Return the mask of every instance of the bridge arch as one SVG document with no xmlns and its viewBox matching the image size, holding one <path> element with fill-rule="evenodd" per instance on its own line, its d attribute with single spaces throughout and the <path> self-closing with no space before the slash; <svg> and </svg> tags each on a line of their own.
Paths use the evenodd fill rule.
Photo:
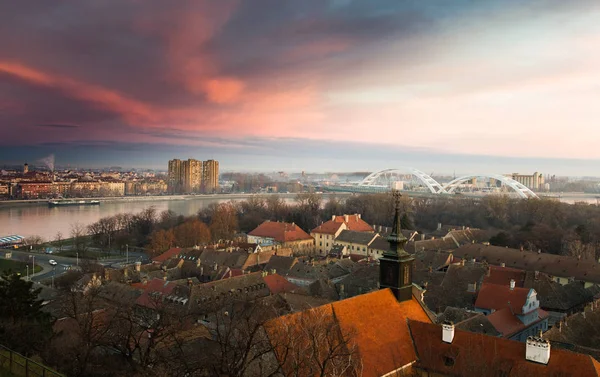
<svg viewBox="0 0 600 377">
<path fill-rule="evenodd" d="M 386 169 L 372 173 L 363 179 L 359 184 L 359 186 L 374 186 L 377 179 L 388 174 L 398 173 L 403 174 L 409 173 L 416 177 L 416 178 L 428 188 L 431 193 L 437 194 L 446 193 L 445 189 L 436 181 L 431 177 L 425 173 L 414 168 L 408 168 L 406 169 Z"/>
<path fill-rule="evenodd" d="M 448 193 L 453 193 L 456 188 L 461 184 L 469 180 L 476 178 L 485 178 L 498 180 L 507 186 L 513 189 L 520 197 L 525 199 L 530 198 L 539 198 L 535 193 L 525 186 L 517 181 L 509 177 L 497 174 L 481 174 L 477 175 L 472 175 L 460 177 L 453 180 L 449 182 L 443 186 L 444 191 Z"/>
</svg>

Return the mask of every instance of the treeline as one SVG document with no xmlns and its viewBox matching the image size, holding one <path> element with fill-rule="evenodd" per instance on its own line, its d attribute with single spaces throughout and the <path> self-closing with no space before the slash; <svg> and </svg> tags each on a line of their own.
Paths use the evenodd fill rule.
<svg viewBox="0 0 600 377">
<path fill-rule="evenodd" d="M 238 232 L 247 233 L 266 220 L 293 222 L 308 232 L 335 215 L 359 213 L 366 222 L 372 225 L 392 226 L 394 201 L 388 194 L 356 195 L 342 200 L 333 196 L 325 200 L 317 193 L 301 193 L 290 203 L 275 195 L 251 197 L 246 201 L 212 204 L 192 217 L 179 216 L 170 211 L 159 213 L 152 207 L 136 215 L 123 214 L 100 220 L 89 227 L 94 243 L 101 247 L 107 247 L 109 242 L 116 247 L 128 244 L 148 247 L 158 253 L 174 246 L 186 247 L 231 239 Z M 504 196 L 491 195 L 483 198 L 414 198 L 402 197 L 402 209 L 405 215 L 402 221 L 404 227 L 422 231 L 435 230 L 438 223 L 494 230 L 501 232 L 491 240 L 494 244 L 531 250 L 596 258 L 600 243 L 600 206 L 581 203 L 571 205 L 552 200 L 519 200 Z"/>
</svg>

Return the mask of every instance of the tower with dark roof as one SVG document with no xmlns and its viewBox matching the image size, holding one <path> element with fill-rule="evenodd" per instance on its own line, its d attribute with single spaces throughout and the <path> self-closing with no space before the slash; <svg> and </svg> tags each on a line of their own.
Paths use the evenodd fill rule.
<svg viewBox="0 0 600 377">
<path fill-rule="evenodd" d="M 393 228 L 391 233 L 387 239 L 390 245 L 389 251 L 384 252 L 383 257 L 379 259 L 380 263 L 380 271 L 379 284 L 381 289 L 390 288 L 399 302 L 412 299 L 412 269 L 414 258 L 404 250 L 404 246 L 408 240 L 403 235 L 401 231 L 401 225 L 400 202 L 401 195 L 397 190 L 393 193 L 395 204 L 395 212 Z"/>
</svg>

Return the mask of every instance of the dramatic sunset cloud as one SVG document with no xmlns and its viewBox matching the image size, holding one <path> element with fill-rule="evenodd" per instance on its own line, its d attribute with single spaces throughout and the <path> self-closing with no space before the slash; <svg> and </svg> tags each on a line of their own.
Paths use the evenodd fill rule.
<svg viewBox="0 0 600 377">
<path fill-rule="evenodd" d="M 392 164 L 407 164 L 451 171 L 457 164 L 472 172 L 495 162 L 495 173 L 518 169 L 567 171 L 584 160 L 600 160 L 599 138 L 600 50 L 600 5 L 597 0 L 533 0 L 525 2 L 514 0 L 450 1 L 342 0 L 172 1 L 152 0 L 62 1 L 3 1 L 0 12 L 0 162 L 11 163 L 55 153 L 58 163 L 163 167 L 169 157 L 210 157 L 225 161 L 228 169 L 330 169 L 378 169 Z M 593 174 L 592 167 L 573 174 Z M 128 161 L 114 161 L 116 155 Z"/>
</svg>

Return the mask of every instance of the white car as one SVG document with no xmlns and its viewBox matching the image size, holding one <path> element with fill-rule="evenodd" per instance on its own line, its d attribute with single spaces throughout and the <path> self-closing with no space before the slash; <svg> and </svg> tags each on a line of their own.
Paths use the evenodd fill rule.
<svg viewBox="0 0 600 377">
<path fill-rule="evenodd" d="M 57 264 L 58 263 L 54 260 L 49 260 L 48 263 L 53 266 L 56 266 Z"/>
</svg>

